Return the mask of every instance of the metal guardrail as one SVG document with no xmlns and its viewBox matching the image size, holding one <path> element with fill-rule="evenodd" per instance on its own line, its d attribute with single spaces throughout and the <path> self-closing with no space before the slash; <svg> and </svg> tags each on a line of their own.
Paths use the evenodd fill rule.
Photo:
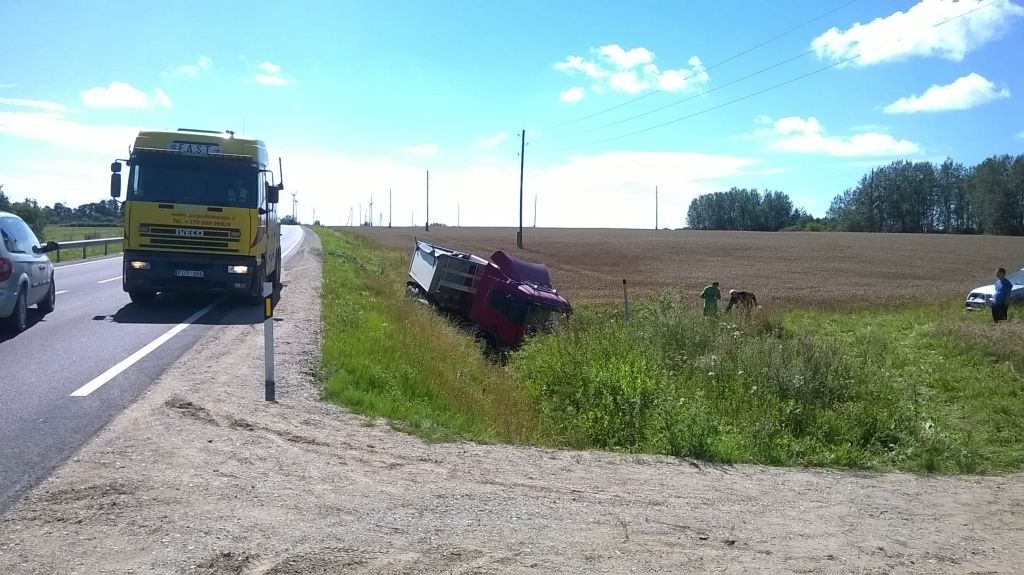
<svg viewBox="0 0 1024 575">
<path fill-rule="evenodd" d="M 109 251 L 109 245 L 123 242 L 123 237 L 117 237 L 115 238 L 105 238 L 73 241 L 57 242 L 59 247 L 55 250 L 57 263 L 61 262 L 60 252 L 64 250 L 81 248 L 83 260 L 87 257 L 86 252 L 87 248 L 100 245 L 104 245 L 104 255 L 108 255 Z"/>
</svg>

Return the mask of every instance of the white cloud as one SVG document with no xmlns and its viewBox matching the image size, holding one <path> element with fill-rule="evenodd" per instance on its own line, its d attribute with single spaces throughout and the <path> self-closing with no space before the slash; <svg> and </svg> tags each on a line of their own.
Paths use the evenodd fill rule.
<svg viewBox="0 0 1024 575">
<path fill-rule="evenodd" d="M 786 117 L 774 121 L 769 127 L 756 129 L 755 134 L 770 141 L 768 148 L 775 151 L 791 153 L 818 154 L 841 157 L 901 156 L 918 154 L 922 151 L 918 144 L 907 140 L 897 139 L 887 134 L 870 132 L 853 134 L 847 137 L 829 136 L 816 118 Z"/>
<path fill-rule="evenodd" d="M 598 53 L 621 69 L 630 69 L 639 65 L 652 63 L 654 59 L 654 54 L 645 48 L 639 47 L 627 51 L 616 44 L 599 47 Z"/>
<path fill-rule="evenodd" d="M 170 70 L 167 74 L 173 77 L 182 77 L 197 78 L 204 71 L 210 69 L 213 63 L 212 59 L 208 56 L 200 55 L 195 64 L 186 64 Z"/>
<path fill-rule="evenodd" d="M 591 156 L 580 156 L 540 169 L 528 169 L 524 189 L 524 220 L 528 226 L 533 222 L 533 195 L 538 196 L 540 226 L 579 227 L 651 228 L 654 224 L 654 187 L 659 186 L 661 226 L 682 227 L 689 202 L 698 195 L 728 188 L 756 162 L 750 158 L 689 153 L 616 152 Z M 298 198 L 306 208 L 316 207 L 317 217 L 325 224 L 345 224 L 351 212 L 358 222 L 360 206 L 364 214 L 368 209 L 368 190 L 382 190 L 374 195 L 374 223 L 382 218 L 386 226 L 389 218 L 388 189 L 393 191 L 393 221 L 395 226 L 424 225 L 425 171 L 412 163 L 385 158 L 363 157 L 288 148 L 280 153 L 290 162 L 289 188 L 302 190 Z M 518 224 L 519 160 L 511 157 L 477 162 L 469 165 L 430 168 L 430 220 L 454 226 L 458 217 L 464 226 L 514 226 Z M 346 174 L 347 185 L 340 190 L 323 185 L 341 172 Z M 507 240 L 514 246 L 514 229 Z"/>
<path fill-rule="evenodd" d="M 162 89 L 157 89 L 152 97 L 128 84 L 114 80 L 107 88 L 99 87 L 84 91 L 81 95 L 85 106 L 95 108 L 110 108 L 149 109 L 154 103 L 168 109 L 171 105 L 170 100 Z"/>
<path fill-rule="evenodd" d="M 939 57 L 959 62 L 968 54 L 984 44 L 1000 37 L 1009 29 L 1012 19 L 1024 16 L 1024 9 L 1008 0 L 990 0 L 987 5 L 981 0 L 923 0 L 905 12 L 898 11 L 884 18 L 878 18 L 867 24 L 856 23 L 844 32 L 834 27 L 812 41 L 812 47 L 820 58 L 837 62 L 852 58 L 852 65 L 863 66 L 915 57 Z"/>
<path fill-rule="evenodd" d="M 483 148 L 490 149 L 497 147 L 507 139 L 508 135 L 504 130 L 492 136 L 479 138 L 478 146 Z"/>
<path fill-rule="evenodd" d="M 684 91 L 698 92 L 709 81 L 709 77 L 698 57 L 694 56 L 689 59 L 687 67 L 671 68 L 662 70 L 654 62 L 656 55 L 646 48 L 639 47 L 626 50 L 615 43 L 591 49 L 591 59 L 573 55 L 553 65 L 555 69 L 571 76 L 580 73 L 595 81 L 592 91 L 600 95 L 606 89 L 615 92 L 634 94 L 653 89 L 672 93 Z M 569 90 L 560 95 L 563 102 L 566 94 L 573 91 Z"/>
<path fill-rule="evenodd" d="M 580 87 L 573 87 L 568 90 L 561 92 L 559 96 L 560 101 L 570 104 L 574 104 L 579 102 L 584 98 L 585 94 L 584 88 Z"/>
<path fill-rule="evenodd" d="M 158 88 L 155 93 L 155 98 L 158 103 L 163 107 L 168 109 L 172 107 L 172 103 L 170 99 L 167 95 L 163 90 Z"/>
<path fill-rule="evenodd" d="M 401 149 L 406 153 L 414 156 L 429 157 L 436 155 L 438 153 L 439 149 L 438 145 L 430 143 L 426 144 L 423 144 L 405 147 Z"/>
<path fill-rule="evenodd" d="M 0 89 L 7 88 L 13 88 L 17 87 L 17 84 L 5 83 L 0 83 Z"/>
<path fill-rule="evenodd" d="M 0 104 L 4 105 L 24 107 L 54 112 L 66 112 L 67 108 L 63 104 L 46 101 L 16 98 L 4 98 L 0 97 Z"/>
<path fill-rule="evenodd" d="M 1016 135 L 1017 138 L 1024 139 L 1024 131 L 1022 131 Z"/>
<path fill-rule="evenodd" d="M 67 120 L 63 114 L 52 112 L 0 112 L 0 134 L 45 142 L 60 148 L 105 155 L 123 154 L 132 143 L 140 128 L 116 125 L 101 125 L 83 124 Z"/>
<path fill-rule="evenodd" d="M 267 60 L 257 66 L 258 71 L 255 75 L 255 80 L 262 85 L 273 86 L 283 86 L 292 82 L 283 75 L 281 66 L 272 63 Z"/>
<path fill-rule="evenodd" d="M 885 107 L 883 111 L 887 114 L 909 114 L 923 112 L 935 112 L 955 110 L 967 110 L 998 99 L 1009 98 L 1011 94 L 1007 88 L 997 89 L 993 83 L 977 73 L 972 73 L 958 79 L 947 85 L 933 85 L 920 96 L 916 95 L 902 98 Z"/>
</svg>

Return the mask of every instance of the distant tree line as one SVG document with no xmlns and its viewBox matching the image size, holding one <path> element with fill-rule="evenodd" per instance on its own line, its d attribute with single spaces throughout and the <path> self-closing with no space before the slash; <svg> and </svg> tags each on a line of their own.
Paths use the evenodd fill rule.
<svg viewBox="0 0 1024 575">
<path fill-rule="evenodd" d="M 47 224 L 70 226 L 117 226 L 123 224 L 123 209 L 120 203 L 112 199 L 83 204 L 75 208 L 70 207 L 58 202 L 51 206 L 40 206 L 35 199 L 26 199 L 20 202 L 11 202 L 2 189 L 4 185 L 0 185 L 0 211 L 8 211 L 16 214 L 24 220 L 33 230 L 40 239 L 44 239 L 44 229 Z"/>
<path fill-rule="evenodd" d="M 999 155 L 991 157 L 971 168 L 947 158 L 940 166 L 927 162 L 896 161 L 886 166 L 874 169 L 862 177 L 856 187 L 848 189 L 833 200 L 827 214 L 831 229 L 844 231 L 897 232 L 1024 235 L 1024 156 Z"/>
<path fill-rule="evenodd" d="M 801 209 L 795 208 L 790 198 L 784 192 L 767 190 L 762 193 L 756 189 L 734 188 L 727 191 L 701 195 L 694 199 L 690 204 L 687 215 L 687 221 L 690 228 L 700 230 L 772 231 L 813 228 L 815 219 Z"/>
</svg>

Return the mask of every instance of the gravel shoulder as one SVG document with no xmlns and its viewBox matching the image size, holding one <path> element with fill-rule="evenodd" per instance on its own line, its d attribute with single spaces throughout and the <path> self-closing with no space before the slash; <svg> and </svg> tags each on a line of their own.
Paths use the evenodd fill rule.
<svg viewBox="0 0 1024 575">
<path fill-rule="evenodd" d="M 750 572 L 816 572 L 1015 573 L 1024 562 L 1024 477 L 943 477 L 781 469 L 752 466 L 715 466 L 668 458 L 469 444 L 430 444 L 320 401 L 315 375 L 320 342 L 320 256 L 317 237 L 308 232 L 304 246 L 285 268 L 286 289 L 276 313 L 278 403 L 263 403 L 262 326 L 228 325 L 213 329 L 148 391 L 52 476 L 0 517 L 0 574 L 75 573 L 323 574 L 330 573 L 675 573 L 685 571 Z"/>
</svg>

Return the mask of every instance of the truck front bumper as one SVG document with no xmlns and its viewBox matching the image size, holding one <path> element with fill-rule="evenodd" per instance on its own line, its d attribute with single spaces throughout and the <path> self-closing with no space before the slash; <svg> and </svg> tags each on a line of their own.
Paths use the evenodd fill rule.
<svg viewBox="0 0 1024 575">
<path fill-rule="evenodd" d="M 258 271 L 256 258 L 240 256 L 206 255 L 135 251 L 126 251 L 124 255 L 123 272 L 123 286 L 125 291 L 141 291 L 146 292 L 169 291 L 250 294 L 263 286 L 254 287 Z M 230 273 L 229 268 L 241 271 L 240 266 L 246 267 L 244 273 Z"/>
</svg>

